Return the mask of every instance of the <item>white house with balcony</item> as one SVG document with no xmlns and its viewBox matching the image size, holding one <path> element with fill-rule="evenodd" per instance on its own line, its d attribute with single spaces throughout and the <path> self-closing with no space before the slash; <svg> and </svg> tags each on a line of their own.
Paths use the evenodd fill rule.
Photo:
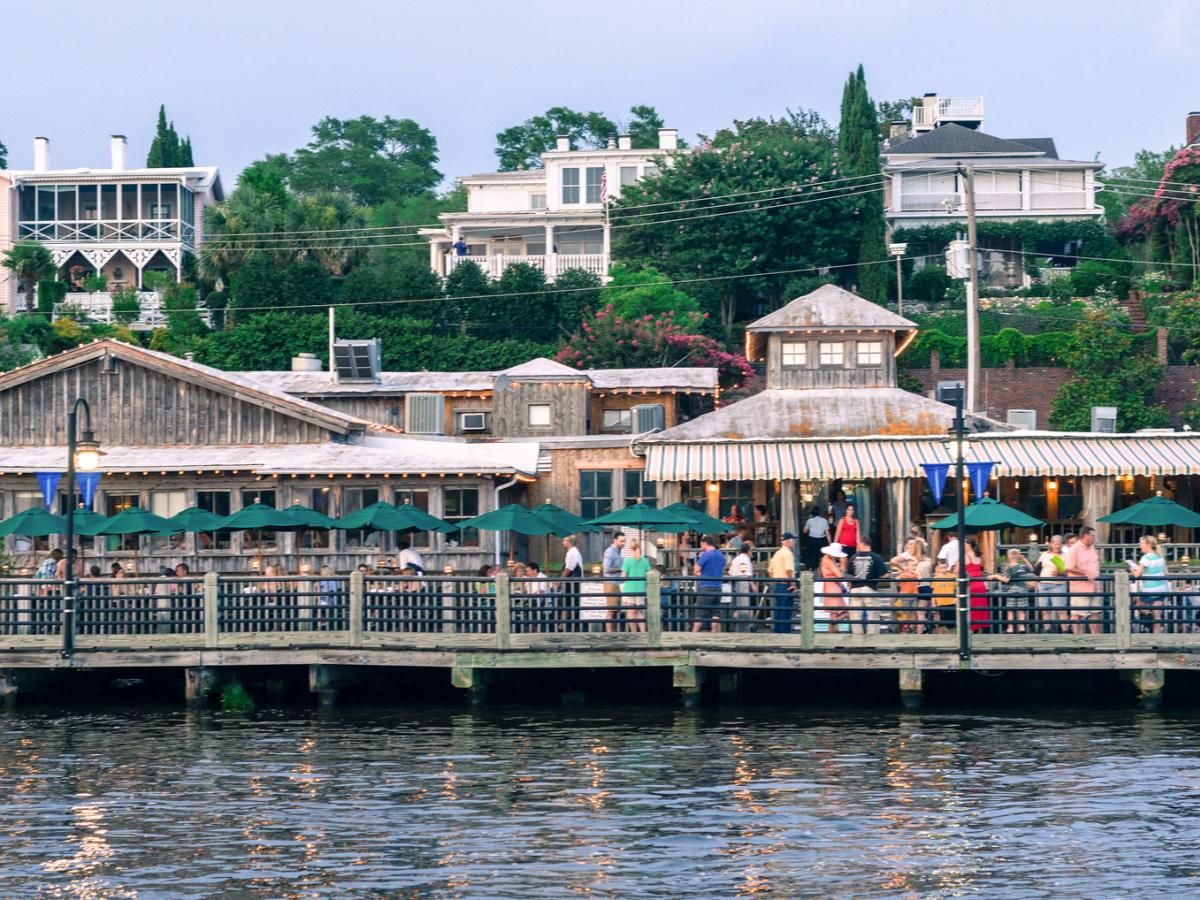
<svg viewBox="0 0 1200 900">
<path fill-rule="evenodd" d="M 50 169 L 50 141 L 44 137 L 35 138 L 33 168 L 0 172 L 0 251 L 7 250 L 16 241 L 38 241 L 50 250 L 57 268 L 56 279 L 72 283 L 64 300 L 104 322 L 111 313 L 111 291 L 127 288 L 142 289 L 146 272 L 159 271 L 181 280 L 186 255 L 195 253 L 202 239 L 202 208 L 224 198 L 217 167 L 131 168 L 126 166 L 127 140 L 120 134 L 110 138 L 110 168 Z M 24 301 L 17 279 L 7 269 L 0 270 L 0 307 L 12 314 Z M 99 274 L 105 278 L 107 291 L 82 292 L 81 278 Z M 161 299 L 155 291 L 141 294 L 143 314 L 152 316 Z"/>
<path fill-rule="evenodd" d="M 972 163 L 975 174 L 975 207 L 978 221 L 1096 221 L 1104 214 L 1096 199 L 1096 172 L 1102 168 L 1101 162 L 1059 159 L 1053 138 L 1001 138 L 983 132 L 984 104 L 982 97 L 944 97 L 930 93 L 915 105 L 911 121 L 895 123 L 882 149 L 887 221 L 890 230 L 956 223 L 966 224 L 965 166 Z M 992 284 L 1001 285 L 1020 278 L 1024 272 L 1017 256 L 1007 251 L 1019 249 L 981 240 L 981 268 Z"/>
<path fill-rule="evenodd" d="M 435 273 L 446 277 L 458 265 L 468 261 L 478 264 L 489 277 L 497 278 L 509 264 L 526 263 L 542 268 L 549 280 L 570 269 L 583 269 L 605 277 L 610 260 L 610 230 L 605 218 L 605 200 L 617 200 L 623 187 L 659 173 L 660 159 L 678 149 L 677 129 L 660 129 L 657 149 L 634 149 L 628 134 L 610 140 L 605 148 L 573 150 L 567 137 L 559 136 L 555 149 L 542 154 L 540 169 L 470 175 L 459 179 L 467 193 L 468 211 L 440 215 L 441 227 L 422 229 L 420 233 L 430 242 L 430 264 Z"/>
</svg>

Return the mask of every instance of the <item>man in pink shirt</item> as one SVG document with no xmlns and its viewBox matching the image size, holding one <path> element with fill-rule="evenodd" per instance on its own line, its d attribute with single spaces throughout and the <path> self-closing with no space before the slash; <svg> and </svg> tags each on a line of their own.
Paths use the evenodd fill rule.
<svg viewBox="0 0 1200 900">
<path fill-rule="evenodd" d="M 1104 600 L 1099 594 L 1100 559 L 1095 544 L 1095 529 L 1084 526 L 1077 541 L 1064 552 L 1065 573 L 1072 578 L 1069 582 L 1071 616 L 1074 634 L 1085 634 L 1085 623 L 1092 634 L 1100 634 L 1101 606 Z"/>
</svg>

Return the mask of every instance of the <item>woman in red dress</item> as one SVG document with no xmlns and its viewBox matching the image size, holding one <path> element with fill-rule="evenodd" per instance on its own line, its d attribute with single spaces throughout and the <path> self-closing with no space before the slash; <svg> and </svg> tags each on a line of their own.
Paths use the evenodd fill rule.
<svg viewBox="0 0 1200 900">
<path fill-rule="evenodd" d="M 990 616 L 987 590 L 982 565 L 982 560 L 979 543 L 975 538 L 968 538 L 966 542 L 966 572 L 969 582 L 970 627 L 972 632 L 981 632 L 987 629 Z"/>
<path fill-rule="evenodd" d="M 855 509 L 853 505 L 848 505 L 843 515 L 838 521 L 834 541 L 839 544 L 849 552 L 853 551 L 857 548 L 859 532 L 859 523 L 855 516 Z"/>
</svg>

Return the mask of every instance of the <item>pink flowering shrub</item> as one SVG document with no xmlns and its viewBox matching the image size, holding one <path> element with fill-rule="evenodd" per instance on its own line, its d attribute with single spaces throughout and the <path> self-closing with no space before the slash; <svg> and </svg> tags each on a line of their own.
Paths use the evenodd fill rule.
<svg viewBox="0 0 1200 900">
<path fill-rule="evenodd" d="M 707 314 L 691 313 L 680 315 L 671 312 L 628 319 L 616 315 L 609 304 L 582 324 L 580 330 L 570 337 L 555 357 L 559 362 L 582 369 L 592 368 L 687 367 L 710 367 L 717 368 L 722 389 L 740 386 L 753 372 L 744 356 L 724 350 L 716 339 L 695 333 Z"/>
</svg>

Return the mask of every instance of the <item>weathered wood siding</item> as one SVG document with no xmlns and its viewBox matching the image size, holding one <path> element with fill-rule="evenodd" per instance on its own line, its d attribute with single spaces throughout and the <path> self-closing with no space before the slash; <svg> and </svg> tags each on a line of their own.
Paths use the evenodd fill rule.
<svg viewBox="0 0 1200 900">
<path fill-rule="evenodd" d="M 670 428 L 678 423 L 676 395 L 672 393 L 646 394 L 607 394 L 601 397 L 594 393 L 590 397 L 591 415 L 591 433 L 604 433 L 602 426 L 604 410 L 616 410 L 631 409 L 635 406 L 651 404 L 660 404 L 664 405 L 665 427 Z"/>
<path fill-rule="evenodd" d="M 773 333 L 769 335 L 767 359 L 767 388 L 772 389 L 894 387 L 897 382 L 894 355 L 894 335 L 889 332 L 874 333 L 816 335 Z M 861 341 L 877 341 L 882 343 L 881 364 L 872 366 L 859 366 L 856 356 L 857 343 Z M 807 364 L 803 366 L 784 366 L 782 360 L 782 347 L 785 342 L 804 343 L 807 347 Z M 819 360 L 819 344 L 837 342 L 844 344 L 843 363 L 840 367 L 821 366 Z"/>
<path fill-rule="evenodd" d="M 365 396 L 336 396 L 330 397 L 320 396 L 304 397 L 309 401 L 339 412 L 374 423 L 400 428 L 404 427 L 404 401 L 403 396 L 379 397 Z"/>
<path fill-rule="evenodd" d="M 535 382 L 513 381 L 494 391 L 492 433 L 498 436 L 515 437 L 546 435 L 583 435 L 588 433 L 588 406 L 589 386 L 582 382 Z M 527 407 L 535 404 L 546 404 L 550 406 L 550 426 L 546 428 L 532 428 L 528 426 Z"/>
<path fill-rule="evenodd" d="M 329 430 L 270 408 L 213 391 L 120 359 L 92 361 L 19 384 L 0 393 L 0 446 L 57 446 L 66 444 L 66 416 L 76 396 L 85 398 L 91 407 L 94 428 L 101 443 L 110 446 L 170 446 L 175 445 L 313 443 L 330 439 Z"/>
</svg>

